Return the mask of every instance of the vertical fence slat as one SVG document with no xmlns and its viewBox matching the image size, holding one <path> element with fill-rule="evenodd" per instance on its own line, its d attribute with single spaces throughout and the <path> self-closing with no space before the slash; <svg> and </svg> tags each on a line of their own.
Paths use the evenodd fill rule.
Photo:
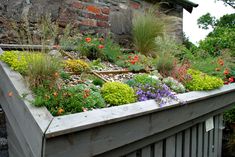
<svg viewBox="0 0 235 157">
<path fill-rule="evenodd" d="M 152 147 L 148 146 L 142 149 L 142 154 L 141 152 L 142 156 L 143 157 L 151 157 L 151 148 Z"/>
<path fill-rule="evenodd" d="M 190 128 L 186 130 L 185 129 L 184 143 L 184 157 L 189 157 L 190 155 Z"/>
<path fill-rule="evenodd" d="M 203 123 L 200 123 L 198 126 L 198 137 L 197 150 L 198 148 L 197 153 L 197 157 L 202 157 L 203 155 L 203 140 L 204 138 L 203 131 L 204 133 L 203 128 Z"/>
<path fill-rule="evenodd" d="M 175 135 L 172 136 L 166 139 L 166 157 L 175 157 L 175 152 L 176 146 L 175 139 Z"/>
<path fill-rule="evenodd" d="M 223 114 L 220 114 L 218 117 L 219 128 L 218 131 L 218 137 L 217 137 L 219 142 L 218 143 L 218 152 L 217 150 L 218 154 L 218 157 L 221 157 L 222 151 L 221 153 L 222 147 L 222 133 L 223 129 L 222 131 L 223 125 Z"/>
<path fill-rule="evenodd" d="M 197 155 L 197 128 L 196 124 L 193 128 L 192 126 L 191 140 L 191 157 L 196 157 Z"/>
<path fill-rule="evenodd" d="M 182 148 L 183 144 L 182 137 L 182 132 L 181 132 L 177 134 L 176 137 L 176 157 L 182 157 Z"/>
<path fill-rule="evenodd" d="M 136 154 L 136 152 L 134 152 L 130 154 L 125 157 L 137 157 Z"/>
<path fill-rule="evenodd" d="M 209 131 L 209 149 L 208 147 L 209 153 L 209 157 L 213 157 L 214 155 L 213 150 L 214 152 L 214 144 L 213 140 L 214 136 L 214 129 L 213 129 Z"/>
<path fill-rule="evenodd" d="M 215 116 L 214 119 L 214 125 L 215 123 L 214 130 L 214 157 L 219 157 L 218 154 L 218 148 L 219 150 L 218 146 L 219 144 L 218 137 L 218 133 L 219 125 L 218 116 Z"/>
<path fill-rule="evenodd" d="M 163 157 L 163 141 L 162 141 L 155 143 L 154 146 L 154 157 Z"/>
<path fill-rule="evenodd" d="M 204 129 L 203 131 L 204 133 L 204 138 L 203 151 L 203 157 L 208 157 L 208 132 L 206 132 L 205 126 Z M 203 124 L 205 125 L 205 123 Z"/>
</svg>

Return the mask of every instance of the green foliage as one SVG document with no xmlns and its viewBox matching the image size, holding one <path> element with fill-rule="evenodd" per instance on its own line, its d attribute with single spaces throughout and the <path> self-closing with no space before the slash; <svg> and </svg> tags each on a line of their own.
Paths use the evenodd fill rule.
<svg viewBox="0 0 235 157">
<path fill-rule="evenodd" d="M 60 78 L 63 78 L 61 79 L 66 80 L 70 78 L 70 74 L 64 71 L 61 71 L 60 74 Z"/>
<path fill-rule="evenodd" d="M 171 72 L 173 70 L 174 66 L 175 59 L 174 56 L 169 53 L 165 52 L 167 53 L 163 53 L 162 51 L 157 59 L 156 68 L 159 72 L 160 74 L 164 76 L 168 76 Z"/>
<path fill-rule="evenodd" d="M 43 53 L 37 53 L 35 54 L 31 54 L 26 58 L 28 66 L 27 67 L 26 74 L 29 80 L 31 87 L 46 86 L 53 86 L 58 78 L 59 77 L 59 73 L 61 66 L 61 61 L 48 55 Z"/>
<path fill-rule="evenodd" d="M 168 78 L 164 78 L 162 81 L 162 83 L 166 84 L 171 90 L 177 93 L 182 93 L 186 92 L 186 90 L 183 84 L 182 84 L 173 78 L 171 77 L 166 77 Z"/>
<path fill-rule="evenodd" d="M 150 57 L 147 57 L 138 53 L 133 53 L 129 54 L 124 54 L 118 57 L 119 58 L 116 63 L 117 65 L 122 67 L 127 68 L 131 71 L 136 71 L 147 70 L 152 69 L 153 65 L 153 64 L 157 61 Z"/>
<path fill-rule="evenodd" d="M 109 83 L 105 83 L 101 89 L 101 93 L 104 99 L 108 104 L 116 106 L 116 105 L 120 105 L 125 104 L 132 103 L 136 101 L 136 97 L 135 93 L 133 89 L 127 85 L 120 82 L 107 82 Z"/>
<path fill-rule="evenodd" d="M 210 90 L 218 88 L 222 86 L 223 86 L 223 80 L 219 78 L 212 76 L 210 76 L 201 72 L 197 70 L 189 69 L 188 72 L 189 76 L 190 74 L 192 79 L 186 83 L 186 88 L 190 90 L 198 91 L 205 90 Z"/>
<path fill-rule="evenodd" d="M 105 57 L 103 51 L 104 46 L 103 39 L 104 38 L 88 37 L 84 37 L 81 41 L 81 42 L 78 48 L 80 51 L 82 56 L 86 56 L 87 58 L 91 60 L 95 60 L 99 58 L 103 58 Z"/>
<path fill-rule="evenodd" d="M 223 16 L 217 21 L 216 25 L 217 27 L 221 27 L 234 28 L 235 26 L 235 13 L 231 14 L 228 14 Z"/>
<path fill-rule="evenodd" d="M 216 19 L 213 15 L 212 17 L 210 13 L 206 13 L 206 14 L 201 16 L 197 21 L 197 23 L 199 26 L 199 28 L 205 29 L 209 29 L 209 25 L 210 26 L 213 28 L 214 28 L 216 23 Z"/>
<path fill-rule="evenodd" d="M 92 70 L 100 70 L 105 68 L 105 65 L 102 63 L 100 58 L 95 60 L 94 59 L 91 63 L 90 61 L 90 64 L 89 64 Z"/>
<path fill-rule="evenodd" d="M 136 50 L 146 55 L 151 55 L 152 52 L 154 52 L 156 47 L 155 42 L 155 38 L 159 36 L 162 36 L 164 30 L 164 26 L 162 20 L 158 19 L 154 13 L 154 11 L 150 10 L 150 11 L 143 13 L 138 14 L 134 16 L 133 21 L 133 39 Z"/>
<path fill-rule="evenodd" d="M 26 74 L 25 73 L 27 69 L 28 64 L 27 63 L 26 56 L 26 52 L 12 51 L 4 51 L 4 53 L 0 55 L 0 60 L 4 62 L 10 66 L 14 71 L 17 71 L 22 74 Z"/>
<path fill-rule="evenodd" d="M 104 83 L 105 82 L 101 79 L 97 78 L 92 81 L 92 82 L 94 85 L 102 87 Z"/>
<path fill-rule="evenodd" d="M 234 105 L 233 109 L 230 110 L 224 113 L 224 118 L 225 122 L 232 123 L 234 123 L 235 121 L 235 107 Z"/>
<path fill-rule="evenodd" d="M 137 74 L 139 75 L 135 75 L 132 80 L 127 81 L 126 83 L 131 86 L 133 87 L 136 86 L 140 85 L 144 85 L 157 86 L 155 85 L 160 84 L 161 81 L 156 78 L 156 77 L 146 74 Z"/>
<path fill-rule="evenodd" d="M 104 55 L 107 60 L 111 62 L 116 62 L 118 58 L 118 56 L 122 55 L 121 49 L 119 45 L 114 43 L 110 38 L 106 38 L 105 41 L 105 46 L 103 50 Z"/>
<path fill-rule="evenodd" d="M 69 69 L 68 70 L 78 74 L 80 74 L 84 72 L 89 72 L 90 70 L 89 64 L 82 60 L 66 60 L 65 63 L 65 68 Z"/>
<path fill-rule="evenodd" d="M 78 84 L 78 85 L 71 87 L 64 87 L 60 88 L 56 87 L 50 89 L 42 88 L 42 87 L 33 89 L 36 96 L 35 95 L 35 100 L 34 105 L 39 106 L 44 106 L 53 114 L 51 115 L 57 116 L 65 114 L 81 112 L 87 110 L 89 110 L 97 108 L 101 108 L 105 106 L 105 103 L 99 91 L 95 86 L 83 84 Z"/>
</svg>

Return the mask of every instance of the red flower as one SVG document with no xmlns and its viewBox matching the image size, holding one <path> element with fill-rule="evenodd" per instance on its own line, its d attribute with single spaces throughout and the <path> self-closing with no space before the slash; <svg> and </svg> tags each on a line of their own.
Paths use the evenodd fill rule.
<svg viewBox="0 0 235 157">
<path fill-rule="evenodd" d="M 228 75 L 230 73 L 228 69 L 226 68 L 224 72 L 224 75 Z"/>
<path fill-rule="evenodd" d="M 88 43 L 91 42 L 91 38 L 87 37 L 86 39 L 85 37 L 85 41 Z"/>
<path fill-rule="evenodd" d="M 104 47 L 104 45 L 99 45 L 98 47 L 99 49 L 103 49 Z"/>
<path fill-rule="evenodd" d="M 131 57 L 133 56 L 128 56 L 129 59 L 133 58 Z"/>
<path fill-rule="evenodd" d="M 226 85 L 230 83 L 227 81 L 224 82 L 225 86 Z"/>
<path fill-rule="evenodd" d="M 134 65 L 136 62 L 135 60 L 131 60 L 130 63 Z"/>
<path fill-rule="evenodd" d="M 230 77 L 229 80 L 230 83 L 234 82 L 234 77 Z"/>
</svg>

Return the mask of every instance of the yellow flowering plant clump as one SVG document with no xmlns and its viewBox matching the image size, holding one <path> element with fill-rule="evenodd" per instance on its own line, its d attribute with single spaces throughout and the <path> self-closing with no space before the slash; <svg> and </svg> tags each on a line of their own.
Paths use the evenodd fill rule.
<svg viewBox="0 0 235 157">
<path fill-rule="evenodd" d="M 191 69 L 190 68 L 187 72 L 191 77 L 191 78 L 186 84 L 186 88 L 193 91 L 210 90 L 218 88 L 222 86 L 223 86 L 223 80 L 221 78 L 213 77 L 215 76 L 210 76 L 197 70 Z"/>
<path fill-rule="evenodd" d="M 65 68 L 66 68 L 71 71 L 78 74 L 82 74 L 81 73 L 90 71 L 90 67 L 89 64 L 82 60 L 78 59 L 79 60 L 69 60 L 65 61 Z"/>
<path fill-rule="evenodd" d="M 4 53 L 0 55 L 0 60 L 4 62 L 10 66 L 14 71 L 17 71 L 22 74 L 26 74 L 25 73 L 27 69 L 28 64 L 27 63 L 27 54 L 26 52 L 12 51 L 4 51 Z"/>
</svg>

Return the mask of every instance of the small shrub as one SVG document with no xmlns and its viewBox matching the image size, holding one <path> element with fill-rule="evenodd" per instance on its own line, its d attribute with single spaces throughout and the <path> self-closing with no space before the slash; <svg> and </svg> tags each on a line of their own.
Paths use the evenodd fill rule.
<svg viewBox="0 0 235 157">
<path fill-rule="evenodd" d="M 60 77 L 64 80 L 66 80 L 70 78 L 70 74 L 64 71 L 61 71 L 60 73 Z"/>
<path fill-rule="evenodd" d="M 81 44 L 80 44 L 78 49 L 81 51 L 81 55 L 85 56 L 89 59 L 91 60 L 95 60 L 99 58 L 103 58 L 104 60 L 103 48 L 104 50 L 104 45 L 103 38 L 98 38 L 100 39 L 93 37 L 95 38 L 89 37 L 85 37 L 81 42 Z"/>
<path fill-rule="evenodd" d="M 198 91 L 203 90 L 210 90 L 218 88 L 222 86 L 223 86 L 223 80 L 219 78 L 212 76 L 210 76 L 197 70 L 190 69 L 187 71 L 189 75 L 190 74 L 192 79 L 186 83 L 186 88 L 190 90 L 194 90 Z"/>
<path fill-rule="evenodd" d="M 156 67 L 156 68 L 162 76 L 169 76 L 174 67 L 174 62 L 176 62 L 175 58 L 169 53 L 161 53 L 158 58 L 157 60 Z"/>
<path fill-rule="evenodd" d="M 119 45 L 114 43 L 110 38 L 106 38 L 108 39 L 105 39 L 105 46 L 103 50 L 104 55 L 107 60 L 111 62 L 116 62 L 118 58 L 118 56 L 122 55 L 121 49 Z"/>
<path fill-rule="evenodd" d="M 65 68 L 69 69 L 68 70 L 78 74 L 80 74 L 84 72 L 88 72 L 90 70 L 89 63 L 88 65 L 85 61 L 81 60 L 66 60 L 65 63 Z"/>
<path fill-rule="evenodd" d="M 60 88 L 56 87 L 50 89 L 42 88 L 36 88 L 35 87 L 34 92 L 36 95 L 34 105 L 39 106 L 44 106 L 55 116 L 66 114 L 81 112 L 97 108 L 101 108 L 105 106 L 105 103 L 98 89 L 94 86 L 89 86 L 84 84 L 80 84 L 72 87 L 64 87 Z"/>
<path fill-rule="evenodd" d="M 17 71 L 22 74 L 26 74 L 25 73 L 27 69 L 26 52 L 12 51 L 4 51 L 4 53 L 0 55 L 0 60 L 1 60 L 7 64 L 15 71 Z"/>
<path fill-rule="evenodd" d="M 95 60 L 94 59 L 91 63 L 90 61 L 90 66 L 92 70 L 100 70 L 105 68 L 105 65 L 102 63 L 100 58 Z"/>
<path fill-rule="evenodd" d="M 132 71 L 136 71 L 147 70 L 152 69 L 153 65 L 155 61 L 153 58 L 149 57 L 147 57 L 136 52 L 137 53 L 126 54 L 119 56 L 119 58 L 116 63 L 119 66 L 126 68 L 128 68 L 128 70 Z"/>
<path fill-rule="evenodd" d="M 146 55 L 151 55 L 153 51 L 154 52 L 156 47 L 155 42 L 155 38 L 162 35 L 164 30 L 164 26 L 162 21 L 158 18 L 156 16 L 152 10 L 149 11 L 144 13 L 138 14 L 133 18 L 133 37 L 134 43 L 136 50 Z"/>
<path fill-rule="evenodd" d="M 153 77 L 153 76 L 146 74 L 137 74 L 139 75 L 135 75 L 132 80 L 133 81 L 129 81 L 129 85 L 130 85 L 134 87 L 134 86 L 143 85 L 148 85 L 152 86 L 156 85 L 160 83 L 160 79 L 159 81 L 158 79 Z"/>
<path fill-rule="evenodd" d="M 166 77 L 168 78 L 164 78 L 162 82 L 168 86 L 169 88 L 170 86 L 170 89 L 177 93 L 184 93 L 186 90 L 183 84 L 182 84 L 173 78 L 171 77 Z"/>
<path fill-rule="evenodd" d="M 116 106 L 116 105 L 120 105 L 125 104 L 132 103 L 136 101 L 136 96 L 133 89 L 127 85 L 120 82 L 107 82 L 109 83 L 105 83 L 101 89 L 101 93 L 104 99 L 108 104 Z"/>
<path fill-rule="evenodd" d="M 92 82 L 94 85 L 102 87 L 104 83 L 104 81 L 98 78 L 94 79 Z"/>
</svg>

